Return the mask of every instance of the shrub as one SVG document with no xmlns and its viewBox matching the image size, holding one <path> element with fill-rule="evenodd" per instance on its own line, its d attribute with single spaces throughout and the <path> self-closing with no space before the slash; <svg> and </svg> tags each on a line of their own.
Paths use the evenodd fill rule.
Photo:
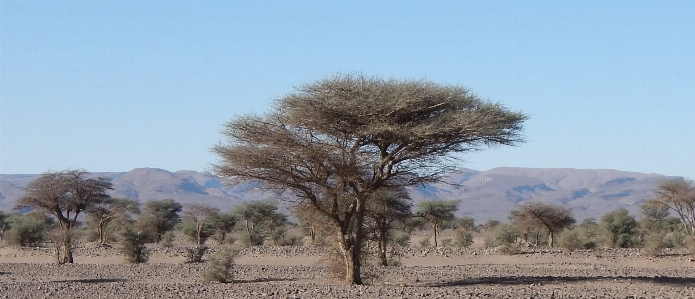
<svg viewBox="0 0 695 299">
<path fill-rule="evenodd" d="M 161 242 L 161 246 L 164 247 L 171 247 L 173 246 L 173 242 L 175 238 L 174 232 L 172 231 L 167 231 L 162 235 Z"/>
<path fill-rule="evenodd" d="M 206 251 L 207 251 L 208 247 L 204 245 L 197 245 L 199 246 L 186 248 L 184 254 L 186 258 L 186 263 L 199 263 L 203 261 L 202 258 Z"/>
<path fill-rule="evenodd" d="M 451 245 L 453 241 L 453 239 L 449 238 L 445 239 L 442 239 L 441 242 L 441 246 L 447 247 L 451 246 Z"/>
<path fill-rule="evenodd" d="M 229 283 L 233 282 L 234 275 L 233 274 L 233 270 L 235 263 L 235 259 L 238 255 L 238 251 L 231 248 L 225 248 L 211 255 L 207 262 L 207 269 L 202 274 L 202 280 L 205 282 L 212 282 Z"/>
<path fill-rule="evenodd" d="M 508 224 L 500 224 L 495 227 L 495 238 L 498 245 L 504 245 L 516 243 L 517 238 L 519 237 L 519 233 L 517 229 L 513 226 Z"/>
<path fill-rule="evenodd" d="M 653 257 L 657 257 L 661 255 L 664 247 L 665 249 L 666 243 L 664 240 L 664 235 L 660 233 L 652 233 L 647 235 L 645 239 L 644 250 L 645 255 Z"/>
<path fill-rule="evenodd" d="M 247 246 L 258 246 L 263 245 L 264 242 L 266 238 L 264 234 L 258 233 L 251 233 L 251 234 L 246 231 L 242 231 L 239 235 L 239 241 L 242 245 Z"/>
<path fill-rule="evenodd" d="M 473 236 L 470 232 L 461 230 L 457 230 L 454 235 L 454 239 L 452 245 L 456 247 L 468 247 L 472 245 L 474 240 Z"/>
<path fill-rule="evenodd" d="M 504 244 L 498 247 L 498 252 L 505 255 L 511 255 L 518 254 L 520 251 L 519 247 L 517 244 L 511 243 L 507 243 L 509 244 Z"/>
<path fill-rule="evenodd" d="M 45 234 L 48 227 L 45 221 L 40 220 L 33 217 L 18 215 L 11 215 L 10 221 L 12 225 L 10 229 L 7 233 L 6 242 L 11 245 L 22 246 L 40 246 L 45 239 Z"/>
<path fill-rule="evenodd" d="M 388 238 L 387 242 L 392 245 L 404 246 L 408 246 L 410 242 L 410 237 L 411 237 L 410 233 L 409 233 L 402 229 L 393 229 L 389 231 Z"/>
<path fill-rule="evenodd" d="M 421 239 L 419 243 L 421 247 L 426 247 L 430 246 L 430 239 L 428 238 L 425 238 Z"/>
<path fill-rule="evenodd" d="M 579 250 L 582 246 L 582 240 L 580 239 L 580 235 L 578 231 L 576 230 L 569 230 L 563 234 L 560 240 L 560 246 L 570 251 Z"/>
<path fill-rule="evenodd" d="M 682 248 L 687 247 L 687 241 L 686 237 L 682 232 L 678 231 L 674 231 L 666 235 L 666 237 L 667 247 L 672 248 Z"/>
<path fill-rule="evenodd" d="M 299 246 L 303 245 L 303 237 L 294 235 L 292 236 L 282 238 L 278 244 L 280 246 Z"/>
<path fill-rule="evenodd" d="M 145 233 L 137 233 L 127 228 L 122 234 L 120 241 L 120 246 L 119 250 L 124 256 L 126 263 L 147 263 L 149 256 L 149 251 L 146 247 L 145 244 L 153 238 Z"/>
</svg>

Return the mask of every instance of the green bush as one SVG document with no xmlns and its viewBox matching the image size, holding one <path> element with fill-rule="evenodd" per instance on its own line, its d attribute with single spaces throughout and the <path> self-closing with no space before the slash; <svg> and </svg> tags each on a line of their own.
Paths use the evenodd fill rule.
<svg viewBox="0 0 695 299">
<path fill-rule="evenodd" d="M 664 235 L 660 233 L 655 232 L 650 234 L 645 237 L 644 249 L 644 254 L 648 256 L 657 257 L 661 255 L 663 249 L 668 245 L 664 241 Z"/>
<path fill-rule="evenodd" d="M 516 243 L 519 236 L 519 233 L 516 227 L 508 224 L 500 224 L 495 227 L 495 239 L 498 246 L 512 244 Z"/>
<path fill-rule="evenodd" d="M 456 247 L 468 247 L 472 245 L 474 240 L 473 236 L 470 232 L 461 230 L 456 230 L 454 236 L 454 237 L 452 245 Z"/>
<path fill-rule="evenodd" d="M 596 248 L 596 241 L 590 240 L 584 232 L 583 228 L 579 227 L 567 231 L 563 233 L 561 237 L 560 242 L 561 247 L 567 249 L 571 251 L 582 249 L 592 249 Z"/>
<path fill-rule="evenodd" d="M 11 222 L 11 227 L 7 233 L 6 240 L 7 244 L 18 246 L 41 246 L 42 242 L 44 242 L 46 237 L 46 233 L 49 226 L 46 222 L 36 218 L 24 215 L 12 214 L 10 217 L 9 222 Z"/>
<path fill-rule="evenodd" d="M 151 240 L 152 240 L 152 236 L 148 235 L 144 233 L 137 233 L 127 228 L 122 234 L 120 241 L 120 246 L 119 250 L 124 256 L 126 263 L 147 263 L 149 256 L 149 251 L 146 247 L 145 244 Z"/>
<path fill-rule="evenodd" d="M 259 232 L 250 234 L 246 231 L 242 231 L 239 235 L 239 241 L 242 245 L 247 246 L 259 246 L 264 244 L 266 238 L 263 234 Z"/>
<path fill-rule="evenodd" d="M 168 231 L 163 234 L 161 239 L 161 243 L 160 243 L 162 247 L 166 247 L 168 248 L 173 246 L 173 242 L 175 238 L 174 232 L 172 231 Z"/>
<path fill-rule="evenodd" d="M 205 282 L 212 282 L 229 283 L 233 282 L 234 275 L 233 274 L 233 270 L 235 263 L 234 259 L 238 256 L 239 251 L 229 248 L 225 248 L 211 255 L 207 263 L 207 269 L 202 274 L 202 280 Z"/>
<path fill-rule="evenodd" d="M 683 248 L 687 247 L 687 239 L 685 234 L 684 234 L 680 231 L 676 230 L 667 234 L 666 237 L 667 247 L 670 248 Z"/>
<path fill-rule="evenodd" d="M 406 246 L 410 245 L 410 240 L 411 236 L 410 233 L 409 233 L 402 229 L 391 229 L 389 232 L 387 242 L 391 245 Z"/>
</svg>

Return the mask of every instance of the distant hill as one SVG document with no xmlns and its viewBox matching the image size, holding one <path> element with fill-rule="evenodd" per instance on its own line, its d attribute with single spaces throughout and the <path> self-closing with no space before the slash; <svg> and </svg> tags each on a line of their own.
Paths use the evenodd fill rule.
<svg viewBox="0 0 695 299">
<path fill-rule="evenodd" d="M 462 201 L 458 215 L 474 217 L 478 223 L 493 219 L 505 221 L 511 210 L 521 202 L 533 200 L 562 204 L 572 207 L 576 219 L 598 218 L 607 212 L 620 207 L 626 208 L 635 215 L 639 215 L 639 204 L 652 196 L 652 191 L 660 181 L 675 178 L 656 174 L 648 174 L 610 170 L 509 168 L 497 168 L 487 171 L 479 171 L 464 169 L 445 177 L 445 183 L 413 187 L 410 193 L 415 202 L 425 199 L 458 199 Z M 208 172 L 182 171 L 171 172 L 154 168 L 139 168 L 125 173 L 94 173 L 93 175 L 106 176 L 112 179 L 114 189 L 110 192 L 113 197 L 126 197 L 142 201 L 154 199 L 172 198 L 182 203 L 200 202 L 210 204 L 226 210 L 243 201 L 278 198 L 277 193 L 258 189 L 256 185 L 250 183 L 229 185 L 224 180 Z M 22 175 L 0 174 L 0 210 L 10 211 L 15 203 L 23 194 L 23 188 L 39 175 Z"/>
</svg>

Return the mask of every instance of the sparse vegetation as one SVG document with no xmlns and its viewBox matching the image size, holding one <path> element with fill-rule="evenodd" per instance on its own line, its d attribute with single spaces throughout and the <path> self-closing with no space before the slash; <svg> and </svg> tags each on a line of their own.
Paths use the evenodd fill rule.
<svg viewBox="0 0 695 299">
<path fill-rule="evenodd" d="M 238 255 L 238 250 L 230 248 L 225 248 L 215 253 L 210 255 L 207 264 L 207 269 L 202 274 L 202 280 L 205 282 L 209 282 L 232 283 L 234 278 L 234 272 L 235 259 Z"/>
<path fill-rule="evenodd" d="M 120 239 L 120 246 L 119 250 L 123 255 L 126 263 L 146 263 L 149 258 L 149 251 L 145 245 L 153 238 L 145 233 L 139 233 L 129 229 L 124 230 Z"/>
<path fill-rule="evenodd" d="M 185 248 L 185 251 L 186 263 L 199 263 L 203 262 L 203 257 L 205 253 L 209 248 L 207 246 L 203 245 L 198 245 L 194 247 L 189 247 Z"/>
</svg>

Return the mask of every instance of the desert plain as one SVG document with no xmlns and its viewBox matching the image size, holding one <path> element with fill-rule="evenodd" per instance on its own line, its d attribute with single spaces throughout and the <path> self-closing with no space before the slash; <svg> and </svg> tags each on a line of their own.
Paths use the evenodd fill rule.
<svg viewBox="0 0 695 299">
<path fill-rule="evenodd" d="M 695 264 L 685 250 L 666 250 L 661 257 L 654 258 L 646 256 L 638 249 L 602 249 L 568 252 L 559 249 L 525 248 L 520 254 L 503 255 L 490 248 L 418 247 L 395 248 L 392 257 L 402 265 L 386 267 L 367 266 L 363 269 L 366 285 L 354 286 L 342 284 L 326 266 L 326 252 L 322 247 L 299 246 L 274 247 L 268 246 L 243 248 L 236 260 L 234 283 L 206 283 L 201 281 L 201 273 L 207 268 L 205 263 L 185 264 L 184 247 L 152 247 L 149 262 L 144 264 L 126 264 L 116 248 L 87 242 L 76 249 L 75 264 L 54 264 L 51 248 L 0 247 L 0 298 L 211 298 L 508 298 L 695 298 Z M 220 248 L 212 246 L 209 253 L 213 253 Z"/>
</svg>

